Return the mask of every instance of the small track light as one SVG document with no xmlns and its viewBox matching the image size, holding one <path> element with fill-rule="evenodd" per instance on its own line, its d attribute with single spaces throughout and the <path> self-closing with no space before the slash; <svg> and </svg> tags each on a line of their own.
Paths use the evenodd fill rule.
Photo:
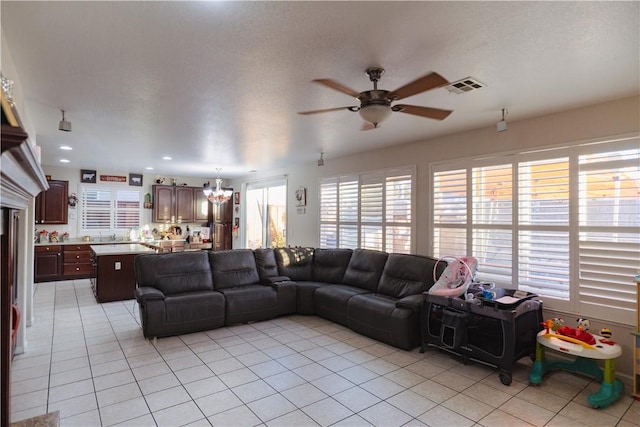
<svg viewBox="0 0 640 427">
<path fill-rule="evenodd" d="M 72 127 L 71 122 L 65 120 L 65 110 L 61 110 L 62 114 L 62 119 L 59 123 L 59 130 L 61 131 L 70 132 L 72 131 Z"/>
<path fill-rule="evenodd" d="M 321 152 L 320 157 L 320 158 L 317 162 L 317 164 L 320 168 L 320 166 L 324 166 L 323 152 Z"/>
<path fill-rule="evenodd" d="M 502 132 L 507 130 L 507 124 L 505 118 L 508 113 L 507 109 L 503 108 L 502 111 L 502 120 L 498 122 L 497 121 L 496 127 L 498 132 Z"/>
</svg>

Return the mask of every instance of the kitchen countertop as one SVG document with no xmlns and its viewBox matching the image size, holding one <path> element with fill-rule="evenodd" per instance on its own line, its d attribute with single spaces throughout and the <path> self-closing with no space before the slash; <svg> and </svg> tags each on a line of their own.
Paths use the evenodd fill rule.
<svg viewBox="0 0 640 427">
<path fill-rule="evenodd" d="M 35 246 L 65 245 L 111 245 L 136 244 L 143 243 L 156 244 L 164 240 L 135 241 L 125 240 L 108 240 L 110 239 L 85 241 L 80 238 L 73 238 L 66 241 L 52 242 L 48 242 L 34 243 Z M 173 241 L 185 241 L 183 240 L 175 240 Z"/>
<path fill-rule="evenodd" d="M 151 253 L 155 253 L 155 250 L 147 247 L 141 244 L 135 243 L 128 244 L 107 244 L 91 245 L 91 249 L 97 256 L 110 255 L 138 254 Z"/>
</svg>

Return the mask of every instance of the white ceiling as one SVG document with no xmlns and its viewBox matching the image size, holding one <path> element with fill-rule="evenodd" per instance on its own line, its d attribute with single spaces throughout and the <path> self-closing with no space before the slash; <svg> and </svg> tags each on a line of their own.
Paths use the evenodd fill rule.
<svg viewBox="0 0 640 427">
<path fill-rule="evenodd" d="M 146 173 L 145 166 L 155 167 L 154 173 L 170 176 L 211 177 L 219 167 L 224 178 L 301 162 L 314 162 L 323 150 L 327 159 L 381 147 L 418 141 L 464 130 L 495 125 L 505 107 L 512 121 L 639 93 L 640 2 L 68 2 L 1 2 L 2 30 L 25 93 L 25 103 L 35 127 L 44 165 L 66 166 L 58 162 L 63 156 L 71 160 L 67 167 L 110 171 Z M 328 77 L 360 92 L 373 88 L 363 71 L 372 65 L 387 69 L 378 88 L 392 90 L 434 70 L 450 81 L 472 76 L 487 87 L 461 96 L 440 88 L 407 98 L 402 103 L 455 110 L 442 122 L 396 112 L 377 130 L 360 131 L 362 121 L 357 113 L 341 111 L 305 117 L 296 112 L 358 104 L 351 97 L 310 81 Z M 57 131 L 62 108 L 73 125 L 72 133 Z M 61 152 L 59 145 L 72 145 L 73 152 Z M 174 160 L 161 160 L 166 154 Z"/>
</svg>

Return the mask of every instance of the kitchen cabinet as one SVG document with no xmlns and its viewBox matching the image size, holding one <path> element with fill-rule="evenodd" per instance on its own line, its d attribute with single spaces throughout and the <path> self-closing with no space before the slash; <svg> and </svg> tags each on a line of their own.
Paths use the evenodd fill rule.
<svg viewBox="0 0 640 427">
<path fill-rule="evenodd" d="M 175 218 L 178 223 L 193 223 L 195 210 L 194 207 L 194 196 L 193 187 L 174 187 L 175 201 Z"/>
<path fill-rule="evenodd" d="M 63 274 L 62 265 L 62 245 L 47 245 L 45 246 L 36 246 L 34 252 L 34 280 L 36 283 L 50 281 L 60 280 Z"/>
<path fill-rule="evenodd" d="M 210 203 L 204 194 L 203 188 L 195 187 L 193 188 L 194 198 L 194 222 L 199 223 L 206 223 L 207 221 L 208 211 Z"/>
<path fill-rule="evenodd" d="M 220 204 L 212 203 L 210 210 L 210 218 L 211 228 L 213 235 L 213 250 L 223 250 L 232 249 L 232 228 L 233 206 L 233 201 L 231 198 L 230 200 Z"/>
<path fill-rule="evenodd" d="M 49 189 L 41 193 L 36 197 L 35 206 L 35 224 L 68 224 L 68 181 L 48 180 Z"/>
<path fill-rule="evenodd" d="M 153 222 L 162 223 L 193 223 L 195 214 L 194 201 L 194 187 L 181 187 L 154 185 L 153 190 L 154 195 Z"/>
<path fill-rule="evenodd" d="M 93 266 L 91 260 L 91 254 L 90 245 L 74 244 L 72 245 L 63 245 L 63 269 L 62 274 L 64 280 L 84 278 L 90 278 L 95 276 Z"/>
</svg>

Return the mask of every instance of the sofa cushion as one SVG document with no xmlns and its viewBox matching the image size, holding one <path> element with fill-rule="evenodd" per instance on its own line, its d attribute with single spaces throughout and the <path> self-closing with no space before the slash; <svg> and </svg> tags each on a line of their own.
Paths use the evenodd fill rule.
<svg viewBox="0 0 640 427">
<path fill-rule="evenodd" d="M 364 249 L 355 249 L 351 257 L 343 278 L 342 284 L 360 288 L 374 292 L 377 288 L 381 274 L 388 256 L 386 252 Z"/>
<path fill-rule="evenodd" d="M 166 311 L 166 320 L 167 324 L 189 324 L 195 322 L 202 322 L 208 319 L 212 320 L 219 318 L 224 315 L 224 299 L 222 294 L 218 292 L 212 291 L 210 292 L 191 292 L 171 295 L 165 299 Z"/>
<path fill-rule="evenodd" d="M 383 294 L 362 294 L 353 296 L 348 302 L 347 313 L 347 324 L 349 328 L 359 333 L 386 343 L 406 350 L 410 350 L 420 345 L 420 313 L 413 310 L 395 306 L 397 299 Z"/>
<path fill-rule="evenodd" d="M 390 254 L 386 262 L 376 292 L 397 298 L 404 298 L 405 296 L 419 294 L 429 289 L 433 283 L 433 269 L 438 259 L 418 255 L 396 254 Z"/>
<path fill-rule="evenodd" d="M 275 256 L 273 249 L 269 248 L 254 249 L 254 255 L 258 272 L 259 277 L 261 281 L 264 281 L 271 277 L 275 277 L 279 276 L 278 269 Z"/>
<path fill-rule="evenodd" d="M 213 290 L 211 269 L 206 252 L 183 252 L 160 254 L 146 254 L 138 255 L 134 261 L 134 267 L 138 288 L 148 287 L 157 288 L 167 296 L 172 294 Z"/>
<path fill-rule="evenodd" d="M 308 281 L 312 280 L 312 272 L 313 248 L 275 248 L 274 252 L 278 268 L 278 275 L 288 277 L 293 281 Z"/>
<path fill-rule="evenodd" d="M 269 285 L 257 285 L 248 285 L 236 287 L 228 287 L 221 290 L 221 293 L 225 296 L 226 306 L 225 310 L 226 318 L 225 323 L 228 325 L 232 324 L 271 319 L 279 314 L 278 299 L 278 291 Z"/>
<path fill-rule="evenodd" d="M 214 251 L 208 253 L 213 279 L 213 285 L 216 291 L 232 287 L 256 284 L 260 282 L 253 251 L 249 249 L 238 249 L 234 250 Z"/>
<path fill-rule="evenodd" d="M 330 286 L 324 283 L 305 281 L 296 282 L 296 313 L 310 315 L 316 313 L 314 295 L 316 289 L 322 286 Z"/>
<path fill-rule="evenodd" d="M 313 296 L 315 303 L 315 312 L 322 317 L 326 318 L 342 325 L 347 325 L 347 304 L 352 296 L 369 292 L 361 288 L 343 285 L 326 285 L 316 288 Z"/>
<path fill-rule="evenodd" d="M 350 249 L 327 249 L 315 248 L 313 258 L 313 281 L 320 282 L 338 284 L 342 283 L 344 275 L 352 255 L 353 251 Z"/>
</svg>

